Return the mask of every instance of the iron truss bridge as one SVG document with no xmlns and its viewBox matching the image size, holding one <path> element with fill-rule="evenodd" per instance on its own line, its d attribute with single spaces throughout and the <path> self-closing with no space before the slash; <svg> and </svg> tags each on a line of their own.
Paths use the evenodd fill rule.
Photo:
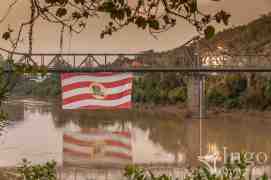
<svg viewBox="0 0 271 180">
<path fill-rule="evenodd" d="M 69 72 L 135 72 L 169 72 L 192 73 L 229 73 L 252 72 L 271 72 L 271 59 L 270 61 L 270 65 L 254 66 L 239 65 L 231 66 L 211 65 L 203 61 L 202 59 L 195 56 L 188 51 L 180 55 L 178 65 L 170 67 L 165 65 L 158 65 L 154 61 L 146 62 L 142 61 L 143 57 L 145 61 L 151 54 L 127 53 L 109 53 L 105 54 L 99 53 L 80 53 L 76 54 L 54 53 L 40 53 L 30 54 L 17 52 L 13 52 L 0 48 L 2 56 L 12 58 L 17 63 L 40 67 L 46 67 L 47 72 L 56 72 L 60 73 Z M 250 60 L 254 58 L 262 58 L 269 59 L 271 56 L 263 55 L 231 55 L 235 58 L 239 58 L 243 59 L 247 57 Z M 11 72 L 13 69 L 5 69 L 6 72 Z"/>
</svg>

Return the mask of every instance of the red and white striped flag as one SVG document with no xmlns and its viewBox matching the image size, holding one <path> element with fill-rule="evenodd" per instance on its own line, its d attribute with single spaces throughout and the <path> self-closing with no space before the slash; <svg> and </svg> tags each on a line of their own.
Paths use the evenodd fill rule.
<svg viewBox="0 0 271 180">
<path fill-rule="evenodd" d="M 89 131 L 77 132 L 65 132 L 63 136 L 63 160 L 64 164 L 79 165 L 97 165 L 101 166 L 116 165 L 127 165 L 132 163 L 132 155 L 131 134 L 128 132 L 113 132 L 98 130 L 87 130 Z"/>
<path fill-rule="evenodd" d="M 63 109 L 116 109 L 114 108 L 122 109 L 126 109 L 131 108 L 132 77 L 132 73 L 120 73 L 102 72 L 100 73 L 67 73 L 61 74 L 62 88 Z"/>
</svg>

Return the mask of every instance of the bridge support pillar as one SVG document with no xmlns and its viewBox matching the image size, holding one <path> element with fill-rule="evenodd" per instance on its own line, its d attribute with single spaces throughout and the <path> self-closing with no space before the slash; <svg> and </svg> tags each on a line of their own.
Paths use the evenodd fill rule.
<svg viewBox="0 0 271 180">
<path fill-rule="evenodd" d="M 206 116 L 206 101 L 205 94 L 204 77 L 199 75 L 195 75 L 190 77 L 188 85 L 188 93 L 187 91 L 188 99 L 188 109 L 190 114 L 192 118 L 200 118 L 200 116 L 203 118 L 207 117 Z"/>
</svg>

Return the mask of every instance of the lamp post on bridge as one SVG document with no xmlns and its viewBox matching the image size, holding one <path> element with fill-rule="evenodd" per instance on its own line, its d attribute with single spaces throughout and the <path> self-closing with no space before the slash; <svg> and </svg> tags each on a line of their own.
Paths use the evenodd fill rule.
<svg viewBox="0 0 271 180">
<path fill-rule="evenodd" d="M 187 90 L 188 99 L 187 102 L 189 112 L 192 118 L 205 118 L 206 116 L 206 110 L 207 110 L 206 106 L 205 87 L 205 77 L 204 75 L 199 73 L 200 72 L 194 72 L 196 73 L 192 73 L 192 74 L 189 78 Z M 201 68 L 202 66 L 202 62 L 200 57 L 199 52 L 200 51 L 196 52 L 196 49 L 198 50 L 198 48 L 192 48 L 193 47 L 189 48 L 189 51 L 191 51 L 191 59 L 192 63 L 191 64 L 192 68 Z"/>
</svg>

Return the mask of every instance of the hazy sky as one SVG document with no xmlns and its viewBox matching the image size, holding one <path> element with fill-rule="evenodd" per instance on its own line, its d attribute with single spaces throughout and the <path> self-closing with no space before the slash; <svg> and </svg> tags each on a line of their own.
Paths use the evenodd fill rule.
<svg viewBox="0 0 271 180">
<path fill-rule="evenodd" d="M 143 50 L 152 49 L 159 51 L 171 49 L 179 46 L 184 42 L 192 37 L 196 34 L 195 29 L 181 20 L 177 22 L 177 26 L 169 31 L 159 35 L 158 40 L 155 39 L 146 32 L 139 30 L 133 26 L 131 26 L 115 34 L 111 37 L 107 37 L 104 39 L 100 39 L 99 35 L 105 24 L 104 18 L 102 16 L 99 20 L 95 19 L 90 20 L 87 29 L 79 35 L 75 35 L 72 37 L 70 49 L 69 37 L 65 38 L 65 51 L 68 52 L 135 52 Z M 213 2 L 210 0 L 200 0 L 200 7 L 203 11 L 214 12 L 220 9 L 224 9 L 232 15 L 231 22 L 229 27 L 247 23 L 266 13 L 271 12 L 271 0 L 221 0 L 221 2 Z M 36 52 L 59 52 L 59 29 L 51 25 L 40 23 L 35 30 L 35 45 L 34 47 Z M 28 0 L 20 0 L 20 3 L 15 7 L 13 12 L 9 17 L 7 22 L 14 28 L 27 17 L 30 15 L 27 14 Z M 11 0 L 0 0 L 2 2 L 0 8 L 0 15 L 3 15 Z M 2 23 L 0 26 L 1 33 L 7 28 L 7 23 Z M 0 39 L 0 47 L 7 47 L 6 41 Z M 27 47 L 27 43 L 21 45 L 20 50 L 25 50 Z"/>
</svg>

